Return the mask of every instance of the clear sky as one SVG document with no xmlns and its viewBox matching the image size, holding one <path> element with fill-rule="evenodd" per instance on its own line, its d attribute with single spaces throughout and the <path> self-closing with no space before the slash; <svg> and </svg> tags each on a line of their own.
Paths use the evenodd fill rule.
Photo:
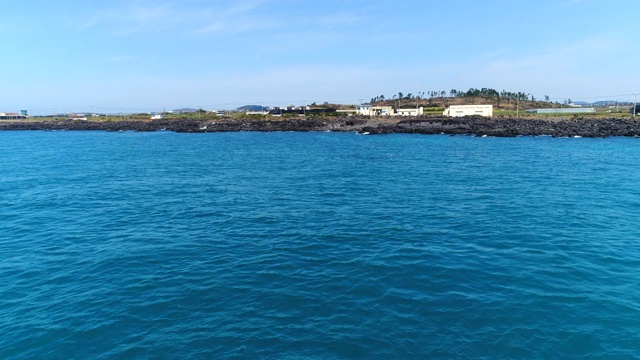
<svg viewBox="0 0 640 360">
<path fill-rule="evenodd" d="M 300 0 L 103 0 L 2 0 L 2 18 L 0 22 L 1 65 L 0 112 L 30 109 L 32 113 L 58 111 L 154 111 L 184 107 L 201 107 L 207 109 L 233 108 L 247 104 L 278 106 L 316 102 L 359 103 L 381 94 L 386 95 L 484 87 L 533 94 L 538 98 L 585 100 L 633 100 L 633 94 L 640 89 L 638 65 L 640 58 L 640 1 L 636 0 L 424 0 L 420 1 Z"/>
</svg>

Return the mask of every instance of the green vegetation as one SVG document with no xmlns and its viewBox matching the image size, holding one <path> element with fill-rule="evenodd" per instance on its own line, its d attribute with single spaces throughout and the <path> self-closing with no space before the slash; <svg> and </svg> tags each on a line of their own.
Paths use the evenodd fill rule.
<svg viewBox="0 0 640 360">
<path fill-rule="evenodd" d="M 379 104 L 383 103 L 389 105 L 394 104 L 399 107 L 409 103 L 430 105 L 436 99 L 447 106 L 453 104 L 460 104 L 460 101 L 454 101 L 455 99 L 460 100 L 465 103 L 469 103 L 473 104 L 480 100 L 484 103 L 492 104 L 497 107 L 504 106 L 506 102 L 507 107 L 514 104 L 519 105 L 519 103 L 528 104 L 544 105 L 547 107 L 558 106 L 558 103 L 551 103 L 548 95 L 544 96 L 545 101 L 537 100 L 533 94 L 527 93 L 521 91 L 515 92 L 503 90 L 500 92 L 491 88 L 471 88 L 466 91 L 452 89 L 448 92 L 443 90 L 435 91 L 420 92 L 415 95 L 411 93 L 406 94 L 399 92 L 391 96 L 391 98 L 380 95 L 371 99 L 371 104 Z"/>
<path fill-rule="evenodd" d="M 424 108 L 424 114 L 427 115 L 442 115 L 445 109 L 444 107 L 426 107 L 428 108 Z"/>
<path fill-rule="evenodd" d="M 382 94 L 371 99 L 370 104 L 378 106 L 391 106 L 397 108 L 423 106 L 425 115 L 441 115 L 444 108 L 454 105 L 490 104 L 494 106 L 494 116 L 544 118 L 571 117 L 575 114 L 537 114 L 525 113 L 526 109 L 547 108 L 561 108 L 569 106 L 574 102 L 570 99 L 566 99 L 562 102 L 552 102 L 549 95 L 545 95 L 540 99 L 536 98 L 533 94 L 521 91 L 500 91 L 490 88 L 471 88 L 465 91 L 454 89 L 447 91 L 442 90 L 436 91 L 419 92 L 415 94 L 399 92 L 389 97 Z M 596 113 L 577 114 L 577 116 L 588 117 L 618 117 L 622 118 L 629 117 L 629 106 L 622 106 L 616 109 L 605 106 L 598 107 L 594 105 Z"/>
</svg>

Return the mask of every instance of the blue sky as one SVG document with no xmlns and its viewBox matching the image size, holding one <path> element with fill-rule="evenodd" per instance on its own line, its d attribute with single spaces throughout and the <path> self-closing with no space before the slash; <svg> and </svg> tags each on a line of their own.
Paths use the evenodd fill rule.
<svg viewBox="0 0 640 360">
<path fill-rule="evenodd" d="M 59 111 L 154 111 L 184 107 L 212 109 L 233 108 L 246 104 L 285 105 L 327 101 L 353 103 L 380 95 L 437 90 L 483 88 L 531 93 L 540 98 L 583 100 L 605 99 L 634 100 L 632 94 L 639 90 L 640 28 L 640 0 L 598 0 L 474 1 L 470 0 L 412 1 L 180 0 L 136 0 L 84 1 L 4 0 L 0 34 L 2 49 L 0 80 L 0 111 L 31 110 L 32 114 Z"/>
</svg>

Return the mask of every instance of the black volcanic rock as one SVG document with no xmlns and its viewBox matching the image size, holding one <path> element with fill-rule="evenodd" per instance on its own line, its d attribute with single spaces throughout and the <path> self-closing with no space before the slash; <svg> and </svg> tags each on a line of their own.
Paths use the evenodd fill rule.
<svg viewBox="0 0 640 360">
<path fill-rule="evenodd" d="M 351 131 L 370 134 L 387 134 L 396 133 L 470 135 L 503 137 L 548 135 L 558 137 L 567 137 L 580 136 L 585 137 L 640 136 L 640 122 L 632 118 L 617 118 L 597 119 L 593 118 L 543 119 L 464 117 L 465 118 L 431 117 L 427 116 L 403 119 L 397 122 L 392 119 L 375 119 L 355 117 L 316 117 L 273 119 L 268 120 L 256 119 L 232 119 L 228 118 L 210 119 L 182 119 L 99 121 L 66 120 L 20 121 L 12 121 L 0 122 L 0 130 L 89 130 L 112 131 L 150 131 L 167 130 L 184 133 L 256 131 L 264 132 L 283 131 L 307 132 L 312 131 L 336 131 L 340 132 Z"/>
</svg>

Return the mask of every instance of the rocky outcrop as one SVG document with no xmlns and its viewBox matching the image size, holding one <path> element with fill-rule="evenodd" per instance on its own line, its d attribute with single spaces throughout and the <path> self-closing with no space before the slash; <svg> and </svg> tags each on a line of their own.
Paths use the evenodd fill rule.
<svg viewBox="0 0 640 360">
<path fill-rule="evenodd" d="M 177 120 L 147 120 L 87 121 L 78 120 L 42 121 L 22 121 L 0 122 L 0 130 L 90 130 L 113 131 L 151 131 L 168 130 L 178 132 L 188 132 L 192 133 L 203 132 L 276 131 L 297 131 L 301 132 L 314 131 L 358 131 L 367 120 L 355 118 L 296 118 L 294 119 L 274 120 L 238 119 L 204 120 L 195 119 Z"/>
<path fill-rule="evenodd" d="M 266 132 L 279 131 L 294 131 L 298 132 L 319 131 L 334 131 L 343 132 L 352 131 L 370 134 L 385 134 L 398 133 L 468 135 L 502 137 L 547 135 L 557 137 L 578 137 L 640 136 L 640 122 L 632 118 L 613 118 L 603 119 L 589 118 L 541 119 L 469 117 L 457 118 L 424 116 L 424 117 L 401 119 L 377 119 L 358 117 L 316 117 L 269 120 L 259 119 L 237 119 L 223 118 L 219 119 L 145 120 L 89 121 L 76 120 L 46 121 L 22 121 L 0 122 L 0 130 L 89 130 L 112 131 L 152 131 L 167 130 L 188 133 L 256 131 Z"/>
<path fill-rule="evenodd" d="M 572 137 L 576 136 L 587 137 L 640 136 L 640 121 L 633 119 L 606 119 L 584 118 L 543 120 L 536 119 L 467 117 L 463 118 L 431 117 L 429 118 L 403 120 L 393 125 L 373 126 L 364 127 L 361 131 L 371 134 L 406 133 L 431 134 L 468 135 L 503 137 L 547 135 L 557 137 Z"/>
</svg>

